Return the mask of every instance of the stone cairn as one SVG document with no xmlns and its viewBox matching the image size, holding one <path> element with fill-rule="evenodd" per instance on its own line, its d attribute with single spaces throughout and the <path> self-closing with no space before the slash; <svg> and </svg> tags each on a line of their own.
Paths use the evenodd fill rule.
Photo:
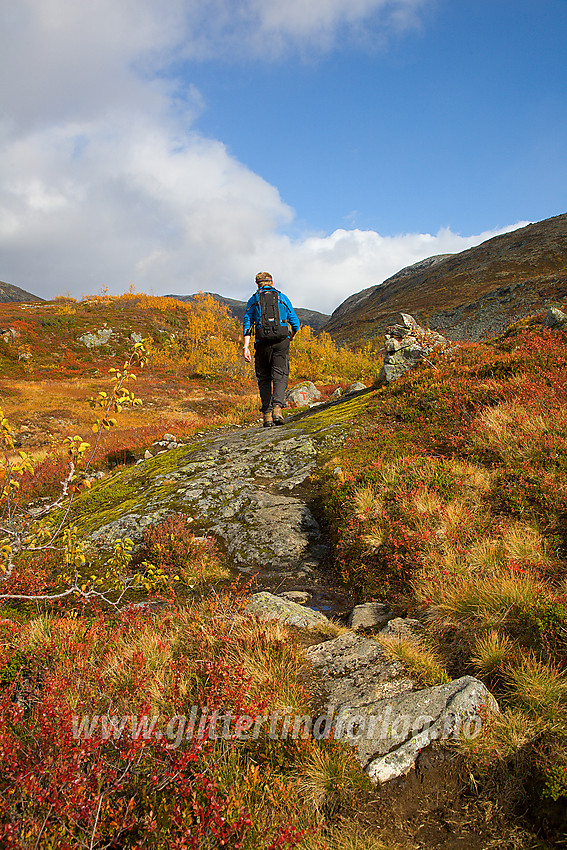
<svg viewBox="0 0 567 850">
<path fill-rule="evenodd" d="M 422 328 L 410 314 L 401 313 L 401 323 L 396 323 L 388 328 L 385 335 L 385 359 L 378 377 L 378 384 L 383 385 L 398 379 L 402 374 L 421 360 L 427 360 L 427 356 L 435 349 L 446 346 L 447 340 L 440 333 Z"/>
</svg>

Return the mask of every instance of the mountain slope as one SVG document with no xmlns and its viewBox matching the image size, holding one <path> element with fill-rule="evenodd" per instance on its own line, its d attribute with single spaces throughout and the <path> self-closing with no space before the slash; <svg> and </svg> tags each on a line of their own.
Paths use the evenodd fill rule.
<svg viewBox="0 0 567 850">
<path fill-rule="evenodd" d="M 13 302 L 19 302 L 42 301 L 43 299 L 28 292 L 16 286 L 0 281 L 0 302 L 4 303 Z"/>
<path fill-rule="evenodd" d="M 567 213 L 490 239 L 480 245 L 457 254 L 431 258 L 404 269 L 378 286 L 371 288 L 363 299 L 353 296 L 337 308 L 324 328 L 338 341 L 356 342 L 381 334 L 400 311 L 408 312 L 451 337 L 478 339 L 488 334 L 497 333 L 518 318 L 530 312 L 535 312 L 567 296 Z"/>
<path fill-rule="evenodd" d="M 302 325 L 309 325 L 314 331 L 318 331 L 327 323 L 330 318 L 329 314 L 324 314 L 314 310 L 310 310 L 306 308 L 296 308 L 295 311 Z M 246 302 L 233 299 L 213 293 L 204 293 L 212 296 L 216 301 L 227 306 L 234 317 L 241 321 L 243 320 L 246 307 Z M 183 301 L 190 301 L 196 296 L 192 295 L 168 295 L 167 297 Z"/>
<path fill-rule="evenodd" d="M 385 284 L 404 279 L 420 271 L 430 268 L 445 259 L 454 256 L 453 254 L 444 254 L 430 257 L 404 268 L 382 284 L 375 285 L 350 296 L 344 301 L 334 310 L 330 320 L 325 327 L 326 330 L 340 318 L 359 306 Z"/>
</svg>

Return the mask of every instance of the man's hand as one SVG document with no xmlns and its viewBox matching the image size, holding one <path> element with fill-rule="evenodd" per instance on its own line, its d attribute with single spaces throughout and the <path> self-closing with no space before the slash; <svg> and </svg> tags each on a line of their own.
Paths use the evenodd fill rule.
<svg viewBox="0 0 567 850">
<path fill-rule="evenodd" d="M 244 345 L 243 354 L 244 358 L 247 362 L 251 362 L 251 353 L 249 348 L 250 342 L 250 334 L 245 333 L 244 338 Z"/>
</svg>

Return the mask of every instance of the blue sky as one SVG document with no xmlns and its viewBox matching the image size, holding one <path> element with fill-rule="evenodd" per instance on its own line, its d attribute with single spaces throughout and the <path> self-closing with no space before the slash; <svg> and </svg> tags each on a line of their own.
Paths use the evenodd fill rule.
<svg viewBox="0 0 567 850">
<path fill-rule="evenodd" d="M 78 297 L 106 286 L 118 294 L 131 286 L 157 294 L 214 291 L 243 300 L 252 292 L 255 271 L 267 269 L 297 305 L 330 312 L 351 293 L 378 283 L 402 267 L 432 254 L 463 250 L 499 232 L 567 211 L 567 0 L 286 0 L 102 0 L 4 0 L 0 9 L 0 55 L 4 83 L 0 109 L 0 278 L 47 298 L 67 291 Z"/>
</svg>

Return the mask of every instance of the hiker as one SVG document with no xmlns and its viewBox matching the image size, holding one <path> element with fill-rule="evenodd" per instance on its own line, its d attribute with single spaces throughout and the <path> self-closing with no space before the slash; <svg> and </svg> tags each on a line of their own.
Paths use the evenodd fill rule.
<svg viewBox="0 0 567 850">
<path fill-rule="evenodd" d="M 299 329 L 300 323 L 289 299 L 273 287 L 273 280 L 271 274 L 260 271 L 256 276 L 257 292 L 248 300 L 243 324 L 244 344 L 244 359 L 251 363 L 250 338 L 253 330 L 255 335 L 255 370 L 262 406 L 263 426 L 282 425 L 284 421 L 282 415 L 289 374 L 289 351 L 290 343 Z"/>
</svg>

